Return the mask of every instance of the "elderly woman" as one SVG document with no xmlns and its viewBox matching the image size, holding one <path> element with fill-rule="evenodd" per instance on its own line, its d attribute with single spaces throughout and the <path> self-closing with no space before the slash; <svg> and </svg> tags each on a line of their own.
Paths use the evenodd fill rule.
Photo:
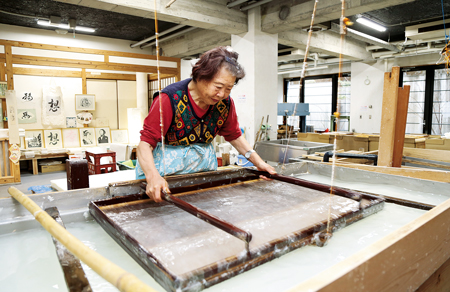
<svg viewBox="0 0 450 292">
<path fill-rule="evenodd" d="M 146 177 L 147 185 L 146 193 L 157 202 L 161 202 L 161 189 L 169 192 L 168 185 L 163 175 L 190 173 L 217 169 L 217 160 L 214 148 L 211 143 L 216 135 L 221 135 L 260 170 L 275 173 L 274 168 L 264 162 L 252 148 L 242 135 L 238 123 L 234 102 L 229 95 L 234 85 L 238 83 L 245 75 L 244 71 L 237 61 L 238 54 L 229 47 L 217 47 L 203 54 L 192 70 L 191 78 L 169 85 L 155 96 L 149 114 L 145 120 L 140 142 L 137 149 L 138 162 L 136 169 L 137 180 Z M 164 162 L 161 142 L 161 129 L 159 103 L 159 98 L 162 103 L 165 150 Z"/>
</svg>

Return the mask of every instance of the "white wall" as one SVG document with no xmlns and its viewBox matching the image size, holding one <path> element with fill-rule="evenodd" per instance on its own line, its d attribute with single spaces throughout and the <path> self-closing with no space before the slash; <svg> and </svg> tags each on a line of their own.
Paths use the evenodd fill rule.
<svg viewBox="0 0 450 292">
<path fill-rule="evenodd" d="M 379 133 L 381 128 L 382 102 L 383 97 L 384 75 L 385 72 L 391 72 L 393 66 L 405 67 L 410 66 L 435 65 L 440 55 L 436 53 L 432 54 L 403 57 L 392 59 L 380 60 L 377 62 L 369 64 L 363 63 L 352 63 L 351 68 L 351 111 L 350 128 L 356 132 L 361 133 Z M 366 79 L 370 80 L 370 85 L 365 84 Z"/>
<path fill-rule="evenodd" d="M 199 59 L 194 59 L 192 60 L 181 60 L 180 69 L 180 75 L 181 80 L 183 80 L 191 77 L 193 63 L 194 65 L 198 60 Z"/>
<path fill-rule="evenodd" d="M 384 66 L 383 62 L 379 62 L 373 64 L 357 63 L 353 63 L 351 67 L 351 103 L 350 114 L 350 129 L 360 133 L 380 133 L 381 114 L 383 93 L 384 75 Z"/>
<path fill-rule="evenodd" d="M 136 81 L 131 81 L 117 80 L 118 108 L 118 119 L 119 129 L 128 129 L 128 125 L 127 108 L 137 108 L 136 91 Z"/>
</svg>

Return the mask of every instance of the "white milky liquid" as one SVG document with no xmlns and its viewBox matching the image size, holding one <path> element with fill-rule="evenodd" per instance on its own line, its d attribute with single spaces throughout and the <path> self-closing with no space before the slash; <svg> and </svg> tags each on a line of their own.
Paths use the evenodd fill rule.
<svg viewBox="0 0 450 292">
<path fill-rule="evenodd" d="M 395 186 L 391 184 L 386 184 L 351 181 L 345 181 L 335 178 L 333 184 L 336 187 L 341 187 L 349 189 L 383 195 L 427 204 L 438 205 L 450 198 L 449 193 L 437 193 L 432 190 L 429 192 L 422 192 L 409 188 L 408 185 L 403 185 Z M 306 173 L 294 175 L 295 177 L 314 182 L 330 185 L 330 178 L 322 175 Z"/>
<path fill-rule="evenodd" d="M 348 257 L 422 215 L 425 211 L 414 209 L 392 204 L 386 204 L 383 210 L 349 226 L 335 233 L 325 247 L 307 246 L 291 252 L 279 258 L 204 290 L 209 292 L 222 291 L 285 291 Z M 0 235 L 0 249 L 2 253 L 0 265 L 0 290 L 9 292 L 22 291 L 44 292 L 55 291 L 67 291 L 63 276 L 50 235 L 42 228 Z M 157 283 L 94 221 L 82 222 L 65 223 L 67 230 L 87 245 L 124 269 L 134 274 L 157 291 L 165 290 Z M 108 283 L 83 264 L 88 279 L 95 292 L 118 291 L 115 287 Z"/>
</svg>

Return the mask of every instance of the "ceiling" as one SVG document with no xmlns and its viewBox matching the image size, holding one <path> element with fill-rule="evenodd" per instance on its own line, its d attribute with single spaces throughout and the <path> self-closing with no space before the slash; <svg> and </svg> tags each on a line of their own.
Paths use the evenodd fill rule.
<svg viewBox="0 0 450 292">
<path fill-rule="evenodd" d="M 78 33 L 127 40 L 132 44 L 155 35 L 155 24 L 149 12 L 145 17 L 72 4 L 62 2 L 82 3 L 81 0 L 66 1 L 62 0 L 57 1 L 49 0 L 0 0 L 0 23 L 20 26 L 55 30 L 55 28 L 38 26 L 37 19 L 48 19 L 52 16 L 61 16 L 61 23 L 68 23 L 68 19 L 76 19 L 77 25 L 96 28 L 94 33 L 76 32 Z M 442 20 L 443 14 L 440 0 L 417 0 L 411 2 L 375 10 L 366 9 L 363 15 L 380 23 L 388 28 L 386 32 L 378 32 L 355 22 L 357 15 L 348 16 L 354 23 L 351 29 L 361 32 L 386 42 L 400 42 L 405 40 L 405 26 L 431 21 Z M 257 0 L 251 0 L 243 1 L 239 0 L 227 1 L 216 0 L 217 3 L 221 3 L 224 12 L 231 10 L 239 10 L 248 5 L 266 3 L 261 5 L 262 14 L 277 4 L 294 5 L 314 1 L 308 0 L 283 0 L 279 1 Z M 174 22 L 158 20 L 158 29 L 160 33 L 179 25 L 174 17 Z M 450 18 L 450 1 L 444 1 L 445 18 Z M 294 46 L 279 44 L 280 56 Z M 323 22 L 324 27 L 330 27 L 331 23 L 339 23 L 338 19 Z M 227 4 L 237 2 L 242 3 L 231 8 L 227 8 Z M 181 5 L 183 0 L 175 1 L 172 6 Z M 180 29 L 172 32 L 166 36 L 180 31 Z M 443 45 L 443 37 L 439 45 Z M 314 53 L 314 46 L 310 49 Z M 154 1 L 149 1 L 152 6 Z M 243 11 L 243 16 L 247 12 Z"/>
</svg>

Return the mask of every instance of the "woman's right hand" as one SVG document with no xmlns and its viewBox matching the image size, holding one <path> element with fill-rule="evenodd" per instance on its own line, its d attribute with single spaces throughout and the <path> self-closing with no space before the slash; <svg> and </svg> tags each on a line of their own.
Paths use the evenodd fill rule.
<svg viewBox="0 0 450 292">
<path fill-rule="evenodd" d="M 147 181 L 146 194 L 152 199 L 156 202 L 162 202 L 161 194 L 161 190 L 163 190 L 167 193 L 171 193 L 170 192 L 167 181 L 162 177 L 159 174 L 155 175 L 150 179 L 147 179 Z"/>
</svg>

